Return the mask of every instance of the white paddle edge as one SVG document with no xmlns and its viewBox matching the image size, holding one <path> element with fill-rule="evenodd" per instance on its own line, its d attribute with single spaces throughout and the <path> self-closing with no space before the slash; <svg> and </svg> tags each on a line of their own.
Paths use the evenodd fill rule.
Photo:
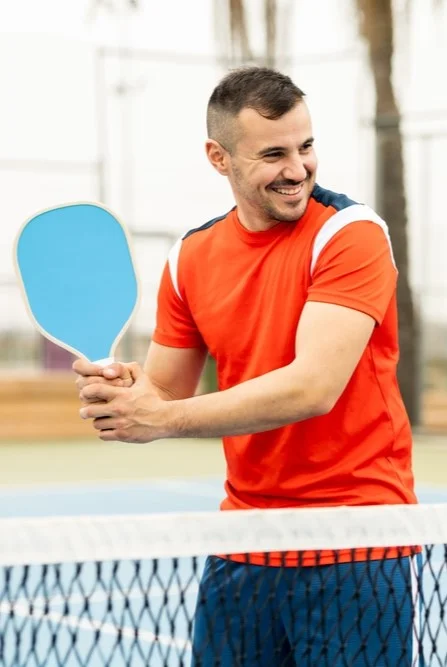
<svg viewBox="0 0 447 667">
<path fill-rule="evenodd" d="M 126 226 L 120 218 L 118 218 L 114 212 L 103 204 L 96 201 L 85 201 L 83 200 L 64 203 L 41 210 L 28 217 L 20 227 L 14 240 L 13 249 L 13 264 L 18 283 L 27 312 L 35 328 L 47 339 L 78 357 L 100 366 L 104 367 L 114 362 L 114 353 L 123 336 L 129 327 L 132 319 L 137 310 L 140 305 L 141 299 L 141 284 L 138 273 L 136 269 L 135 258 L 133 251 L 133 242 L 130 234 Z M 135 275 L 137 288 L 137 296 L 134 307 L 128 319 L 117 336 L 109 352 L 110 356 L 106 358 L 96 361 L 88 359 L 78 350 L 57 339 L 43 329 L 34 317 L 25 289 L 17 259 L 18 244 L 22 231 L 31 220 L 38 216 L 51 211 L 75 205 L 91 205 L 104 210 L 111 215 L 122 228 L 126 239 Z"/>
</svg>

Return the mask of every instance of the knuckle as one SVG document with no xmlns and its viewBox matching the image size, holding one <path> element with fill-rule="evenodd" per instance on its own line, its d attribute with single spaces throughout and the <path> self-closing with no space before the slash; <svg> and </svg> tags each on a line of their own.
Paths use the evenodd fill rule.
<svg viewBox="0 0 447 667">
<path fill-rule="evenodd" d="M 82 399 L 88 402 L 93 402 L 96 397 L 97 387 L 96 389 L 95 385 L 91 385 L 84 388 L 81 393 Z"/>
<path fill-rule="evenodd" d="M 104 383 L 104 379 L 100 377 L 96 376 L 79 376 L 77 380 L 75 382 L 76 386 L 80 389 L 83 389 L 90 386 L 94 384 L 99 384 Z"/>
<path fill-rule="evenodd" d="M 106 382 L 105 378 L 104 378 L 100 376 L 91 376 L 86 380 L 86 384 L 91 385 L 100 385 L 105 383 Z"/>
<path fill-rule="evenodd" d="M 88 387 L 83 387 L 85 388 L 82 388 L 79 394 L 81 400 L 87 401 L 90 399 L 90 395 L 91 393 Z"/>
<path fill-rule="evenodd" d="M 114 405 L 114 412 L 117 417 L 122 417 L 124 414 L 124 409 L 122 405 L 118 403 L 115 407 Z"/>
</svg>

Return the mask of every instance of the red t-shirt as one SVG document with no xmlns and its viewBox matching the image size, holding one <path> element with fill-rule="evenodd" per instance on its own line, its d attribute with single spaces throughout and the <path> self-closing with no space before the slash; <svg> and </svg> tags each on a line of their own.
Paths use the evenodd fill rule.
<svg viewBox="0 0 447 667">
<path fill-rule="evenodd" d="M 377 325 L 349 383 L 330 413 L 259 434 L 223 437 L 227 466 L 226 497 L 220 506 L 225 509 L 416 503 L 411 461 L 412 440 L 410 426 L 397 383 L 398 339 L 396 296 L 397 275 L 386 225 L 372 209 L 316 185 L 304 216 L 295 223 L 281 222 L 266 232 L 250 232 L 239 223 L 236 209 L 184 235 L 172 250 L 160 284 L 156 329 L 152 338 L 159 344 L 177 347 L 205 346 L 216 360 L 220 391 L 293 362 L 295 355 L 295 338 L 301 312 L 307 301 L 329 302 L 362 311 L 375 319 Z"/>
</svg>

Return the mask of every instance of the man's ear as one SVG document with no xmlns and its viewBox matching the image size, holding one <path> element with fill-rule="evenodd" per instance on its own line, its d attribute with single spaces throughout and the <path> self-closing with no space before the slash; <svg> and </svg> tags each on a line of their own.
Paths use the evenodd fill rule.
<svg viewBox="0 0 447 667">
<path fill-rule="evenodd" d="M 206 152 L 208 159 L 213 167 L 222 175 L 227 176 L 229 172 L 229 155 L 226 149 L 220 144 L 216 140 L 209 139 L 206 143 Z"/>
</svg>

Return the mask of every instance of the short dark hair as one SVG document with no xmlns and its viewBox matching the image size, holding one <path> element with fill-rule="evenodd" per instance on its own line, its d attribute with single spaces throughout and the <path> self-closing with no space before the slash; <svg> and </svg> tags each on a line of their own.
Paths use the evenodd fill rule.
<svg viewBox="0 0 447 667">
<path fill-rule="evenodd" d="M 293 83 L 290 77 L 271 68 L 251 66 L 234 69 L 222 79 L 214 90 L 209 100 L 207 110 L 207 127 L 208 137 L 217 141 L 229 150 L 235 139 L 231 121 L 245 108 L 251 108 L 255 110 L 266 118 L 274 120 L 280 117 L 289 111 L 300 101 L 305 97 L 305 93 Z"/>
</svg>

